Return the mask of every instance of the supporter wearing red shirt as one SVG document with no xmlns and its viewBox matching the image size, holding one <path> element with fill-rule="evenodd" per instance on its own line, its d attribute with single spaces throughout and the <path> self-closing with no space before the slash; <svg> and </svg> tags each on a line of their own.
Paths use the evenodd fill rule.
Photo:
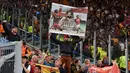
<svg viewBox="0 0 130 73">
<path fill-rule="evenodd" d="M 30 63 L 31 67 L 31 69 L 30 73 L 34 73 L 35 66 L 36 62 L 37 64 L 38 58 L 35 54 L 34 57 L 33 55 Z"/>
</svg>

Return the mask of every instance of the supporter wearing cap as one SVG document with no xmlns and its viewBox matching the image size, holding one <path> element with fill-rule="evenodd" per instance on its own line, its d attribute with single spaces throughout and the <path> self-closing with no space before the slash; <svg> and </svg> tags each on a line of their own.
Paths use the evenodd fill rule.
<svg viewBox="0 0 130 73">
<path fill-rule="evenodd" d="M 55 40 L 55 43 L 59 44 L 60 48 L 61 61 L 63 65 L 64 64 L 65 64 L 65 68 L 67 72 L 67 73 L 71 73 L 71 62 L 72 56 L 72 52 L 76 43 L 80 42 L 82 39 L 81 38 L 76 36 L 62 35 L 58 35 L 52 34 L 51 37 L 54 42 Z"/>
<path fill-rule="evenodd" d="M 64 40 L 68 40 L 69 36 L 68 35 L 64 35 Z"/>
</svg>

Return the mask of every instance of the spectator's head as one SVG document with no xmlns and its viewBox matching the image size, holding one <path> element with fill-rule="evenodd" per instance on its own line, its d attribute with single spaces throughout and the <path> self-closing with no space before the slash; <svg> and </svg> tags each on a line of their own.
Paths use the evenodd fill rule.
<svg viewBox="0 0 130 73">
<path fill-rule="evenodd" d="M 31 60 L 32 62 L 37 63 L 38 59 L 38 56 L 37 55 L 33 55 Z"/>
<path fill-rule="evenodd" d="M 26 43 L 23 39 L 22 44 L 24 47 L 26 44 Z"/>
<path fill-rule="evenodd" d="M 39 49 L 38 52 L 40 54 L 42 54 L 42 49 Z"/>
<path fill-rule="evenodd" d="M 103 65 L 108 66 L 109 64 L 108 57 L 104 57 L 103 60 L 102 64 L 103 62 Z"/>
<path fill-rule="evenodd" d="M 55 67 L 60 67 L 61 63 L 62 62 L 58 59 L 56 60 L 55 61 Z"/>
<path fill-rule="evenodd" d="M 22 59 L 22 63 L 24 64 L 28 61 L 28 57 L 27 56 L 23 56 Z"/>
<path fill-rule="evenodd" d="M 32 55 L 35 55 L 36 54 L 36 50 L 34 49 L 32 49 Z"/>
<path fill-rule="evenodd" d="M 80 61 L 78 60 L 76 60 L 75 63 L 76 65 L 80 65 Z"/>
<path fill-rule="evenodd" d="M 18 31 L 17 27 L 12 27 L 11 31 L 15 36 L 18 32 Z"/>
<path fill-rule="evenodd" d="M 71 64 L 75 64 L 75 60 L 77 59 L 73 58 Z"/>
<path fill-rule="evenodd" d="M 36 64 L 34 71 L 34 73 L 41 73 L 41 66 L 37 65 Z"/>
<path fill-rule="evenodd" d="M 100 60 L 98 60 L 98 64 L 96 65 L 101 66 L 102 66 L 102 61 Z"/>
<path fill-rule="evenodd" d="M 90 60 L 89 59 L 85 59 L 85 62 L 84 60 L 85 65 L 90 65 Z"/>
<path fill-rule="evenodd" d="M 43 55 L 42 49 L 39 49 L 38 52 L 38 56 L 39 58 L 43 58 L 45 55 L 44 53 Z"/>
<path fill-rule="evenodd" d="M 68 40 L 68 35 L 64 35 L 63 37 L 65 41 Z"/>
<path fill-rule="evenodd" d="M 45 60 L 47 60 L 45 61 L 49 63 L 51 60 L 51 56 L 46 56 Z"/>
</svg>

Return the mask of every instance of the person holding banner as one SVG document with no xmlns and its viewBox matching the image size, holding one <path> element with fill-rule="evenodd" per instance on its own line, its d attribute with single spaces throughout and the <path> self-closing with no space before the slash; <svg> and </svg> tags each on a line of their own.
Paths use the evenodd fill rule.
<svg viewBox="0 0 130 73">
<path fill-rule="evenodd" d="M 120 73 L 120 70 L 117 64 L 116 65 L 116 60 L 114 60 L 112 64 L 114 65 L 110 66 L 106 66 L 101 68 L 94 65 L 91 65 L 88 69 L 89 73 Z"/>
<path fill-rule="evenodd" d="M 65 65 L 66 73 L 71 73 L 71 62 L 72 56 L 72 52 L 74 48 L 74 45 L 82 40 L 81 38 L 77 37 L 70 37 L 67 35 L 60 35 L 52 34 L 51 37 L 54 42 L 58 44 L 59 44 L 60 48 L 61 61 L 63 65 L 64 63 Z"/>
</svg>

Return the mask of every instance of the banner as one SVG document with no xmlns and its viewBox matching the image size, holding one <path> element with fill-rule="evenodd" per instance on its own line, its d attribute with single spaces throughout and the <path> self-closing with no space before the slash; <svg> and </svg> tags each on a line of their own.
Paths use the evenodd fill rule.
<svg viewBox="0 0 130 73">
<path fill-rule="evenodd" d="M 60 73 L 58 68 L 56 67 L 44 66 L 46 65 L 36 64 L 40 66 L 41 66 L 42 72 L 43 73 L 52 73 L 50 72 Z"/>
<path fill-rule="evenodd" d="M 85 36 L 86 25 L 87 19 L 88 7 L 84 7 L 80 8 L 68 6 L 54 3 L 52 3 L 51 16 L 49 22 L 49 32 L 52 33 L 65 34 L 70 35 L 81 36 Z"/>
<path fill-rule="evenodd" d="M 94 66 L 90 67 L 89 70 L 90 73 L 120 73 L 120 71 L 117 65 L 115 64 L 112 66 L 110 66 L 101 68 Z"/>
</svg>

